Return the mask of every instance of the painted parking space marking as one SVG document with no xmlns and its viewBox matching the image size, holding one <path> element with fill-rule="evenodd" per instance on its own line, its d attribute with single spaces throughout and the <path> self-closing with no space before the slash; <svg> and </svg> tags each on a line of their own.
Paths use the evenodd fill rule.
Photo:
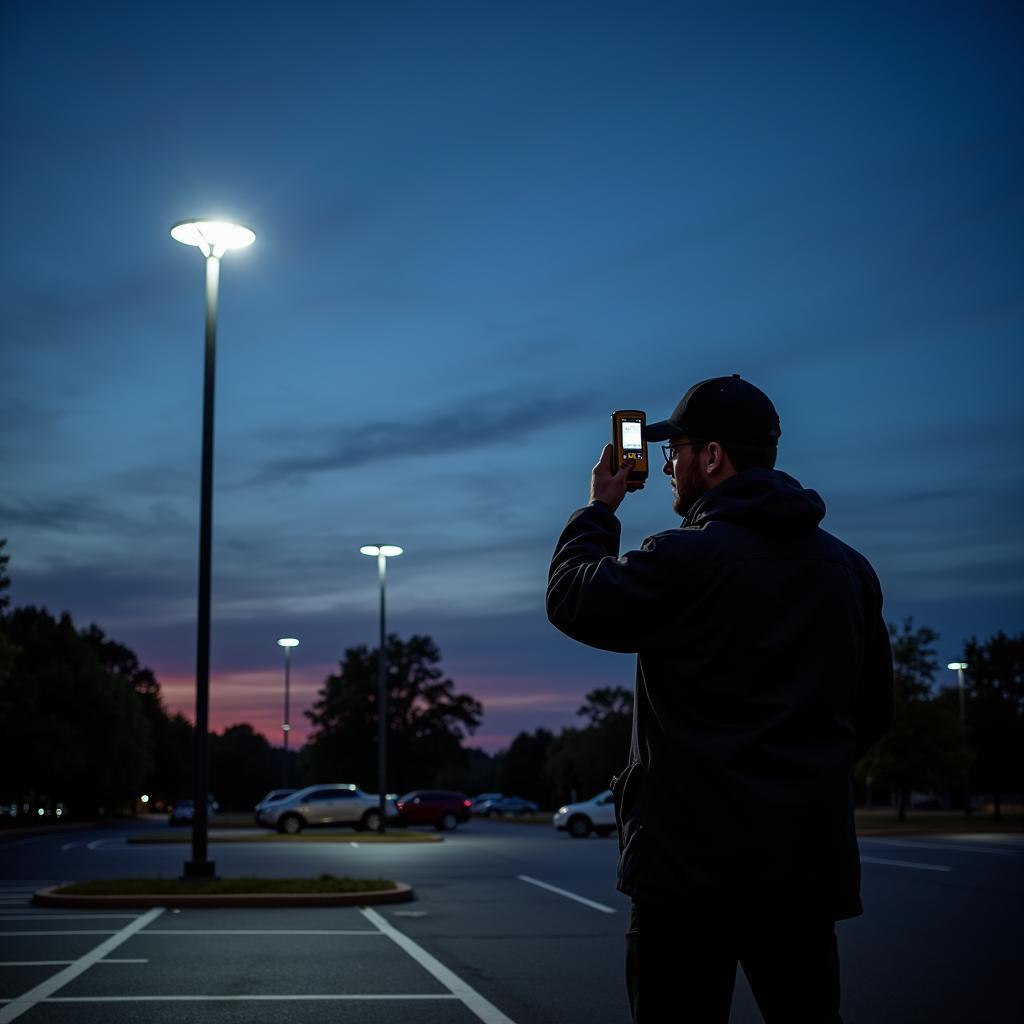
<svg viewBox="0 0 1024 1024">
<path fill-rule="evenodd" d="M 133 919 L 120 930 L 25 930 L 0 934 L 16 936 L 51 935 L 104 935 L 104 941 L 75 961 L 9 961 L 0 965 L 14 967 L 46 966 L 63 968 L 50 978 L 14 999 L 0 999 L 0 1024 L 13 1021 L 37 1005 L 58 1003 L 81 1004 L 168 1002 L 193 1003 L 242 1002 L 347 1003 L 370 1002 L 376 1003 L 459 1002 L 483 1024 L 516 1024 L 512 1020 L 465 981 L 372 909 L 363 907 L 357 909 L 370 926 L 356 929 L 194 929 L 152 928 L 148 926 L 167 908 L 156 908 Z M 361 939 L 370 936 L 388 939 L 447 991 L 439 993 L 375 993 L 343 992 L 268 994 L 203 994 L 60 996 L 59 990 L 92 967 L 107 965 L 150 964 L 150 958 L 115 958 L 109 954 L 129 938 L 139 938 L 146 935 L 167 936 L 227 935 L 246 936 L 353 936 Z M 22 919 L 40 920 L 45 914 Z"/>
<path fill-rule="evenodd" d="M 56 936 L 79 935 L 108 935 L 117 934 L 117 929 L 61 930 L 27 930 L 23 929 L 19 931 L 0 931 L 0 936 L 4 937 L 27 936 Z"/>
<path fill-rule="evenodd" d="M 880 858 L 860 856 L 861 863 L 869 863 L 923 870 L 929 870 L 943 872 L 949 872 L 954 869 L 950 866 L 930 864 Z"/>
<path fill-rule="evenodd" d="M 972 846 L 957 844 L 935 842 L 906 840 L 870 839 L 872 845 L 885 845 L 916 849 L 957 851 L 958 852 L 981 853 L 1014 858 L 1020 856 L 1019 852 L 982 846 Z"/>
<path fill-rule="evenodd" d="M 281 1001 L 292 1002 L 337 1001 L 362 1002 L 367 1001 L 455 1001 L 460 997 L 450 994 L 436 994 L 279 994 L 168 995 L 108 996 L 53 997 L 39 1001 L 46 1004 L 70 1003 L 182 1002 L 242 1002 Z M 0 999 L 0 1003 L 10 1001 Z"/>
<path fill-rule="evenodd" d="M 35 913 L 29 914 L 19 913 L 0 916 L 0 920 L 7 921 L 38 921 L 100 919 L 117 919 L 134 918 L 139 916 L 135 913 L 85 913 L 71 914 L 51 913 L 41 909 Z"/>
<path fill-rule="evenodd" d="M 76 962 L 71 960 L 34 960 L 32 961 L 0 961 L 0 967 L 43 966 L 64 966 Z M 142 964 L 149 963 L 149 958 L 135 958 L 113 959 L 109 958 L 99 961 L 100 964 Z"/>
<path fill-rule="evenodd" d="M 518 875 L 517 878 L 528 883 L 550 891 L 602 912 L 611 914 L 616 913 L 615 909 L 560 888 L 549 884 L 526 875 Z"/>
<path fill-rule="evenodd" d="M 75 962 L 70 960 L 28 960 L 26 961 L 0 961 L 0 967 L 42 966 L 65 966 Z"/>
<path fill-rule="evenodd" d="M 338 929 L 334 930 L 320 929 L 249 929 L 245 930 L 193 929 L 147 929 L 145 934 L 170 936 L 178 935 L 354 935 L 369 937 L 374 937 L 380 935 L 380 931 L 365 929 Z"/>
<path fill-rule="evenodd" d="M 458 999 L 485 1024 L 514 1024 L 514 1022 L 463 980 L 405 934 L 392 926 L 385 918 L 370 908 L 360 907 L 360 912 L 384 934 L 391 939 Z"/>
<path fill-rule="evenodd" d="M 103 959 L 111 952 L 149 924 L 164 912 L 164 908 L 157 907 L 150 910 L 129 923 L 123 928 L 74 962 L 0 1009 L 0 1024 L 8 1024 L 31 1009 L 41 1001 L 50 997 L 61 988 Z"/>
</svg>

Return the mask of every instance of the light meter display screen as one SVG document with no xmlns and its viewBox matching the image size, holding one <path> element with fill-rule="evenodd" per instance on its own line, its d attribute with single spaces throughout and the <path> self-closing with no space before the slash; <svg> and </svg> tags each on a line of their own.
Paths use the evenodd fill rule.
<svg viewBox="0 0 1024 1024">
<path fill-rule="evenodd" d="M 621 424 L 622 447 L 626 450 L 641 450 L 643 446 L 641 424 L 639 421 L 634 421 L 624 420 Z"/>
</svg>

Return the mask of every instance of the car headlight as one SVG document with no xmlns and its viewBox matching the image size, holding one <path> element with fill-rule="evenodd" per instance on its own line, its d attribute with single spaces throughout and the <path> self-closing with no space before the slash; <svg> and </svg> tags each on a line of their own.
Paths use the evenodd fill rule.
<svg viewBox="0 0 1024 1024">
<path fill-rule="evenodd" d="M 568 813 L 568 806 L 563 806 L 558 809 L 557 813 L 560 814 L 564 814 Z"/>
</svg>

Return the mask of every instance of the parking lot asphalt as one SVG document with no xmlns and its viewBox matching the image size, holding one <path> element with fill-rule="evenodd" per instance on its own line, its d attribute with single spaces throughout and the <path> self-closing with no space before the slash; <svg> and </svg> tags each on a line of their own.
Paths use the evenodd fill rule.
<svg viewBox="0 0 1024 1024">
<path fill-rule="evenodd" d="M 210 847 L 222 874 L 295 874 L 321 872 L 397 877 L 416 884 L 416 903 L 380 908 L 73 912 L 34 908 L 28 899 L 36 887 L 76 878 L 180 872 L 182 852 L 173 848 L 129 846 L 115 829 L 0 845 L 0 1017 L 0 1021 L 177 1021 L 235 1022 L 330 1020 L 367 1022 L 486 1021 L 496 1024 L 608 1024 L 629 1020 L 621 971 L 628 900 L 612 888 L 617 850 L 614 839 L 574 840 L 545 828 L 474 822 L 437 844 L 413 847 L 334 844 Z M 1024 1019 L 1024 1003 L 1016 981 L 1024 878 L 1024 845 L 1018 836 L 863 841 L 866 917 L 839 924 L 846 1024 L 919 1024 L 963 1020 L 984 1024 Z M 730 1024 L 755 1024 L 761 1019 L 740 973 Z"/>
</svg>

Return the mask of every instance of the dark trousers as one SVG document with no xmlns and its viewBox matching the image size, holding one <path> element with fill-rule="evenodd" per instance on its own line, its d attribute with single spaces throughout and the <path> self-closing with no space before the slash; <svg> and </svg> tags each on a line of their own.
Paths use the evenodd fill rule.
<svg viewBox="0 0 1024 1024">
<path fill-rule="evenodd" d="M 842 1024 L 839 1012 L 839 961 L 833 920 L 804 914 L 781 914 L 735 917 L 702 911 L 696 915 L 680 905 L 633 903 L 627 940 L 626 969 L 628 991 L 634 1024 L 728 1024 L 737 964 L 741 964 L 766 1024 Z"/>
</svg>

